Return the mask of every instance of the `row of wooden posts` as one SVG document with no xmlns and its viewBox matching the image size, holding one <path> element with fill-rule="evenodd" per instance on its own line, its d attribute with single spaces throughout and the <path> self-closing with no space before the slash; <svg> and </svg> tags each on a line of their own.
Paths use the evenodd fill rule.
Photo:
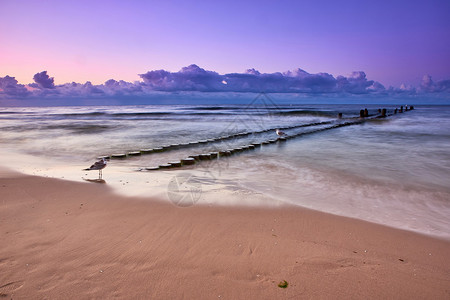
<svg viewBox="0 0 450 300">
<path fill-rule="evenodd" d="M 266 146 L 270 144 L 282 143 L 290 139 L 296 138 L 301 136 L 318 132 L 335 128 L 347 126 L 364 122 L 360 120 L 356 120 L 352 122 L 344 122 L 327 127 L 316 129 L 311 131 L 288 135 L 284 137 L 279 137 L 275 139 L 271 139 L 256 143 L 253 143 L 239 147 L 207 153 L 192 155 L 178 161 L 171 162 L 157 166 L 140 168 L 139 171 L 152 171 L 190 166 L 203 161 L 208 160 L 220 159 L 220 158 L 257 149 L 263 146 Z"/>
<path fill-rule="evenodd" d="M 393 113 L 395 114 L 399 113 L 403 113 L 404 111 L 413 110 L 415 106 L 411 106 L 405 105 L 405 107 L 401 106 L 399 109 L 397 108 L 396 107 Z M 360 118 L 364 118 L 369 117 L 369 113 L 367 108 L 360 110 Z M 387 109 L 385 108 L 381 109 L 378 109 L 378 113 L 380 117 L 386 117 L 387 115 Z M 342 117 L 342 113 L 340 113 L 339 115 L 340 119 Z"/>
<path fill-rule="evenodd" d="M 378 109 L 378 114 L 373 115 L 369 115 L 367 108 L 360 111 L 360 119 L 355 118 L 353 121 L 342 122 L 331 126 L 318 129 L 307 132 L 304 132 L 268 140 L 258 143 L 254 143 L 241 147 L 203 154 L 193 155 L 179 161 L 169 163 L 154 167 L 140 168 L 139 171 L 151 171 L 163 169 L 174 168 L 196 164 L 197 162 L 214 159 L 225 156 L 229 156 L 235 153 L 245 152 L 248 150 L 252 150 L 261 146 L 279 142 L 284 142 L 288 139 L 294 138 L 308 134 L 345 126 L 359 124 L 367 120 L 366 118 L 382 118 L 413 109 L 415 107 L 406 105 L 405 107 L 401 106 L 398 110 L 397 108 L 388 116 L 386 108 Z M 147 149 L 120 154 L 114 154 L 107 156 L 103 156 L 100 158 L 113 159 L 122 159 L 128 157 L 154 153 L 177 149 L 226 140 L 233 138 L 237 138 L 260 133 L 272 131 L 274 129 L 266 129 L 261 131 L 251 132 L 247 132 L 232 134 L 214 139 L 205 140 L 182 144 L 176 144 L 159 148 Z M 289 129 L 321 125 L 332 124 L 332 121 L 328 121 L 285 127 L 282 129 Z M 338 118 L 342 118 L 342 113 L 338 113 Z"/>
</svg>

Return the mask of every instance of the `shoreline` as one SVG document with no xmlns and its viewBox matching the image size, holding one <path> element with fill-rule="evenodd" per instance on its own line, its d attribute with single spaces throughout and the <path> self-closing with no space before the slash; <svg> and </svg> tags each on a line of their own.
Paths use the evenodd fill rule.
<svg viewBox="0 0 450 300">
<path fill-rule="evenodd" d="M 445 180 L 449 168 L 441 162 L 448 160 L 445 150 L 448 143 L 446 132 L 433 125 L 437 120 L 446 124 L 445 111 L 429 108 L 400 115 L 391 121 L 369 122 L 365 125 L 338 129 L 332 134 L 327 132 L 310 135 L 284 143 L 264 145 L 252 151 L 219 160 L 202 162 L 192 167 L 139 172 L 142 168 L 163 165 L 189 156 L 243 145 L 260 139 L 253 135 L 224 144 L 206 144 L 146 155 L 130 155 L 129 159 L 111 160 L 104 174 L 108 186 L 115 188 L 117 193 L 123 196 L 168 198 L 169 185 L 175 177 L 190 173 L 201 186 L 202 195 L 197 204 L 227 206 L 281 206 L 283 201 L 293 205 L 413 231 L 450 240 L 450 207 L 448 203 L 450 192 Z M 11 115 L 6 114 L 3 154 L 5 158 L 2 164 L 26 174 L 79 181 L 98 178 L 97 173 L 82 171 L 100 156 L 196 141 L 222 136 L 222 131 L 228 132 L 229 125 L 236 125 L 236 131 L 245 130 L 245 122 L 231 120 L 230 116 L 240 112 L 237 108 L 224 106 L 217 111 L 215 107 L 201 108 L 200 115 L 193 104 L 180 108 L 168 106 L 161 109 L 129 107 L 118 108 L 92 107 L 64 109 L 50 108 L 10 111 Z M 273 109 L 264 114 L 264 128 L 312 123 L 340 112 L 358 114 L 362 104 L 357 105 L 315 106 L 296 105 L 282 108 L 288 114 L 269 118 Z M 259 112 L 250 112 L 246 116 L 260 120 Z"/>
<path fill-rule="evenodd" d="M 415 233 L 433 238 L 450 241 L 450 236 L 446 233 L 430 231 L 407 226 L 395 226 L 399 224 L 386 224 L 379 220 L 373 220 L 362 217 L 348 215 L 342 211 L 336 212 L 314 207 L 308 207 L 292 202 L 285 195 L 279 196 L 256 189 L 251 186 L 241 186 L 241 191 L 229 190 L 224 183 L 212 185 L 208 180 L 207 176 L 216 179 L 211 175 L 204 176 L 201 170 L 190 169 L 189 172 L 177 170 L 155 173 L 149 172 L 143 175 L 138 172 L 130 172 L 120 167 L 108 165 L 107 172 L 106 185 L 114 195 L 125 199 L 130 198 L 142 199 L 146 201 L 157 199 L 163 203 L 172 204 L 168 194 L 168 184 L 176 177 L 182 177 L 188 173 L 205 181 L 200 182 L 202 189 L 200 199 L 193 205 L 198 206 L 226 207 L 239 209 L 244 208 L 265 208 L 269 209 L 286 208 L 297 208 L 309 210 L 384 226 L 394 229 Z M 81 170 L 91 163 L 89 161 L 83 164 L 77 163 L 62 165 L 61 162 L 49 168 L 33 165 L 33 167 L 26 166 L 18 171 L 12 169 L 15 163 L 20 164 L 20 160 L 16 159 L 9 163 L 0 166 L 0 178 L 9 176 L 32 176 L 57 179 L 77 183 L 96 183 L 98 177 L 95 171 L 91 173 L 84 171 L 69 176 L 73 170 Z M 22 155 L 20 158 L 31 161 L 36 158 Z M 50 164 L 54 161 L 44 161 L 44 164 Z M 221 174 L 216 174 L 220 178 Z"/>
<path fill-rule="evenodd" d="M 179 207 L 161 200 L 116 195 L 108 186 L 24 175 L 0 169 L 0 236 L 3 245 L 0 250 L 0 294 L 5 297 L 26 298 L 144 298 L 161 299 L 186 297 L 190 298 L 249 299 L 306 298 L 448 298 L 450 294 L 450 256 L 450 241 L 413 232 L 297 207 L 285 206 L 265 208 L 259 207 L 215 207 L 201 206 Z M 277 284 L 285 280 L 289 283 L 287 288 L 280 288 Z"/>
</svg>

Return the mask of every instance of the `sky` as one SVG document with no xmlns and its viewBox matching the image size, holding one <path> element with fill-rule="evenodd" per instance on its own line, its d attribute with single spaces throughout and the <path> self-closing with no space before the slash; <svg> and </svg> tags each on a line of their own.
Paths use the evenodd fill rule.
<svg viewBox="0 0 450 300">
<path fill-rule="evenodd" d="M 419 86 L 425 75 L 430 75 L 434 81 L 450 80 L 450 0 L 417 1 L 413 0 L 343 1 L 338 0 L 258 1 L 138 1 L 114 1 L 92 0 L 64 1 L 0 0 L 0 77 L 12 76 L 21 84 L 35 83 L 34 75 L 46 70 L 56 85 L 72 82 L 102 84 L 111 79 L 133 82 L 145 80 L 140 74 L 162 69 L 174 73 L 192 64 L 219 74 L 240 73 L 252 68 L 262 73 L 285 72 L 300 69 L 312 74 L 327 73 L 335 77 L 340 76 L 351 77 L 353 71 L 363 71 L 368 78 L 385 86 L 400 87 L 401 84 Z"/>
</svg>

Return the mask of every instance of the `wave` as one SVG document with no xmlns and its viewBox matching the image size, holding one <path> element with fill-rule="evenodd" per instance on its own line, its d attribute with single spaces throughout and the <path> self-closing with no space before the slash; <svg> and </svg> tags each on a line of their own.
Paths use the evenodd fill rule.
<svg viewBox="0 0 450 300">
<path fill-rule="evenodd" d="M 128 113 L 124 112 L 118 113 L 114 113 L 97 112 L 93 113 L 79 113 L 65 114 L 57 115 L 65 118 L 70 117 L 77 117 L 81 118 L 86 117 L 95 117 L 99 116 L 107 118 L 109 117 L 114 119 L 115 118 L 123 118 L 144 117 L 150 117 L 173 116 L 197 116 L 220 115 L 231 115 L 235 114 L 232 112 L 226 113 L 228 112 L 193 112 L 195 113 L 189 112 L 132 112 Z"/>
<path fill-rule="evenodd" d="M 274 107 L 249 107 L 227 106 L 197 106 L 154 111 L 150 110 L 146 111 L 139 111 L 135 110 L 129 111 L 112 110 L 96 111 L 81 111 L 75 112 L 45 113 L 33 112 L 31 117 L 27 112 L 28 117 L 35 119 L 83 119 L 87 120 L 104 119 L 116 120 L 125 119 L 145 119 L 178 118 L 182 119 L 187 118 L 218 116 L 243 115 L 256 115 L 261 116 L 268 115 L 289 116 L 306 116 L 332 118 L 337 117 L 337 112 L 333 111 L 301 109 L 290 109 Z M 7 111 L 3 111 L 0 118 L 10 118 L 7 114 L 21 114 L 21 112 Z"/>
<path fill-rule="evenodd" d="M 138 112 L 134 112 L 132 113 L 114 113 L 110 114 L 111 116 L 118 117 L 124 117 L 131 116 L 129 117 L 136 116 L 157 116 L 168 115 L 172 115 L 176 113 L 168 112 L 142 112 L 136 113 Z"/>
<path fill-rule="evenodd" d="M 274 114 L 284 116 L 308 116 L 321 117 L 325 117 L 329 118 L 331 117 L 335 118 L 337 114 L 336 112 L 332 111 L 324 111 L 306 110 L 291 110 L 287 111 L 279 111 L 274 113 Z"/>
<path fill-rule="evenodd" d="M 36 125 L 34 124 L 26 125 L 23 124 L 19 126 L 11 126 L 1 127 L 1 130 L 5 132 L 19 132 L 34 131 L 38 131 L 42 132 L 44 130 L 69 130 L 76 134 L 83 134 L 98 133 L 103 132 L 114 129 L 121 126 L 114 126 L 94 124 L 63 124 L 41 125 Z"/>
<path fill-rule="evenodd" d="M 0 111 L 0 115 L 9 114 L 21 114 L 21 112 L 11 111 Z"/>
<path fill-rule="evenodd" d="M 246 111 L 246 110 L 251 111 L 255 110 L 260 111 L 263 109 L 269 111 L 275 110 L 279 110 L 282 108 L 275 106 L 262 105 L 256 106 L 258 105 L 251 106 L 247 105 L 243 105 L 241 106 L 200 106 L 189 108 L 180 108 L 182 109 L 195 110 L 216 111 L 224 110 L 231 111 L 241 111 L 239 112 Z"/>
<path fill-rule="evenodd" d="M 107 115 L 110 113 L 102 112 L 90 112 L 86 113 L 72 113 L 58 114 L 58 116 L 69 117 L 86 116 L 96 116 Z"/>
<path fill-rule="evenodd" d="M 109 118 L 110 117 L 129 117 L 148 116 L 152 116 L 171 115 L 175 113 L 167 112 L 132 112 L 128 113 L 124 112 L 117 113 L 109 112 L 87 112 L 85 113 L 70 113 L 53 115 L 55 116 L 66 117 L 64 118 L 71 117 L 77 117 L 81 118 L 86 117 L 99 117 L 97 116 Z"/>
<path fill-rule="evenodd" d="M 71 130 L 73 133 L 78 134 L 95 134 L 103 132 L 108 131 L 117 127 L 117 126 L 98 125 L 96 124 L 64 124 L 62 125 L 51 125 L 45 126 L 44 125 L 45 129 Z"/>
<path fill-rule="evenodd" d="M 193 107 L 188 109 L 195 110 L 227 110 L 236 109 L 232 107 L 218 106 L 201 106 L 197 107 Z M 184 107 L 183 109 L 185 109 Z"/>
</svg>

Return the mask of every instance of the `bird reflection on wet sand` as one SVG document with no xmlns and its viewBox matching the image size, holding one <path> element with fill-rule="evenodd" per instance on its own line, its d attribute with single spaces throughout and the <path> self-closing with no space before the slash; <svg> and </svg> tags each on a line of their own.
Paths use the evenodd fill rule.
<svg viewBox="0 0 450 300">
<path fill-rule="evenodd" d="M 83 180 L 94 183 L 97 183 L 106 184 L 106 181 L 103 179 L 98 178 L 100 179 L 89 179 L 83 178 Z"/>
</svg>

